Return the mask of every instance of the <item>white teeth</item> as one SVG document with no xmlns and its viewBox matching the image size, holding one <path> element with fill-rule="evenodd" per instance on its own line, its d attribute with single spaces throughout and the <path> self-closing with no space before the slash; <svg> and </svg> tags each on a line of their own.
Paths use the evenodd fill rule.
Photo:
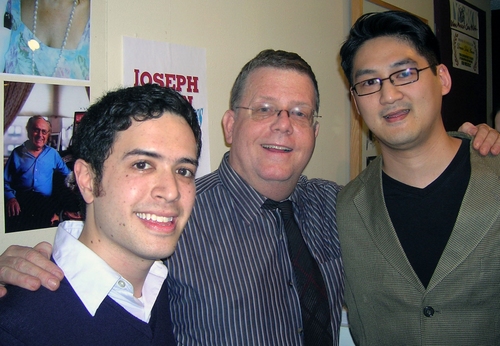
<svg viewBox="0 0 500 346">
<path fill-rule="evenodd" d="M 273 149 L 286 151 L 288 152 L 292 150 L 290 148 L 274 145 L 261 145 L 265 148 L 269 149 Z"/>
<path fill-rule="evenodd" d="M 173 218 L 174 217 L 169 217 L 159 216 L 155 214 L 145 213 L 136 213 L 137 216 L 142 219 L 146 220 L 150 220 L 162 223 L 165 223 L 172 222 Z"/>
</svg>

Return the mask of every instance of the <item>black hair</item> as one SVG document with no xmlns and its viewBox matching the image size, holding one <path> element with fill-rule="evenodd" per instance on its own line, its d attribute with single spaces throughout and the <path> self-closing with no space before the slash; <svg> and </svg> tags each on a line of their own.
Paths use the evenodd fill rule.
<svg viewBox="0 0 500 346">
<path fill-rule="evenodd" d="M 87 162 L 92 168 L 95 175 L 95 194 L 99 194 L 102 179 L 104 162 L 109 157 L 118 132 L 127 130 L 131 126 L 133 121 L 139 122 L 159 118 L 166 112 L 179 116 L 185 119 L 192 131 L 197 145 L 197 158 L 199 158 L 201 150 L 201 131 L 196 112 L 188 101 L 181 95 L 172 89 L 153 84 L 118 89 L 107 93 L 92 105 L 88 109 L 77 128 L 72 139 L 72 147 L 74 160 L 81 159 Z"/>
<path fill-rule="evenodd" d="M 387 12 L 368 13 L 360 17 L 356 22 L 351 29 L 347 39 L 343 44 L 340 50 L 341 65 L 345 75 L 351 85 L 353 84 L 353 61 L 358 50 L 368 40 L 384 36 L 394 37 L 405 41 L 411 45 L 420 55 L 424 57 L 432 68 L 433 73 L 436 73 L 436 65 L 441 64 L 441 58 L 439 44 L 437 38 L 429 26 L 416 16 L 407 12 L 397 11 L 385 11 Z"/>
</svg>

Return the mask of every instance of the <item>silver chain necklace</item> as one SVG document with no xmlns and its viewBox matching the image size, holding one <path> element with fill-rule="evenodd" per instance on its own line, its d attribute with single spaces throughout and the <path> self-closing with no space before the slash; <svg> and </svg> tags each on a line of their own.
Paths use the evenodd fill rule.
<svg viewBox="0 0 500 346">
<path fill-rule="evenodd" d="M 38 1 L 40 0 L 35 0 L 33 18 L 33 39 L 29 40 L 28 43 L 29 48 L 32 50 L 32 74 L 35 75 L 35 66 L 34 55 L 36 50 L 40 48 L 40 44 L 36 38 L 37 17 L 38 9 Z M 76 6 L 77 6 L 78 0 L 74 0 L 66 29 L 64 38 L 60 49 L 59 56 L 56 63 L 52 76 L 54 76 L 60 63 L 67 41 L 72 24 L 73 19 Z"/>
</svg>

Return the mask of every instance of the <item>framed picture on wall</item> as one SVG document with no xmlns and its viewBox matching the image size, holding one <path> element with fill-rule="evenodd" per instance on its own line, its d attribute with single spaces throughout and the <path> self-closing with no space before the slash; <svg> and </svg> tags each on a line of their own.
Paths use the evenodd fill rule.
<svg viewBox="0 0 500 346">
<path fill-rule="evenodd" d="M 90 33 L 91 21 L 90 0 L 66 1 L 57 2 L 60 11 L 55 11 L 41 1 L 36 7 L 21 6 L 21 0 L 0 0 L 0 12 L 2 20 L 0 27 L 0 72 L 18 75 L 28 75 L 79 80 L 89 80 L 90 68 Z M 36 18 L 39 23 L 53 23 L 49 26 L 45 25 L 32 26 L 22 22 L 28 18 Z M 55 42 L 49 38 L 59 35 L 65 39 L 61 42 Z M 65 13 L 65 18 L 61 18 L 61 13 Z M 28 26 L 31 30 L 23 30 Z"/>
<path fill-rule="evenodd" d="M 59 132 L 54 132 L 56 133 L 51 133 L 48 143 L 49 146 L 57 150 L 58 151 L 60 151 L 61 145 L 61 133 Z"/>
<path fill-rule="evenodd" d="M 5 80 L 3 89 L 5 102 L 3 111 L 4 115 L 4 134 L 3 139 L 4 155 L 4 202 L 3 225 L 0 235 L 0 244 L 2 240 L 2 232 L 6 234 L 54 227 L 61 221 L 72 219 L 80 209 L 74 193 L 66 186 L 64 179 L 73 168 L 71 158 L 68 154 L 74 126 L 82 117 L 89 105 L 89 95 L 86 87 L 82 86 L 41 83 L 30 83 Z M 57 155 L 46 155 L 47 159 L 39 163 L 39 171 L 35 172 L 26 160 L 26 167 L 17 159 L 24 148 L 35 148 L 40 139 L 45 140 L 45 146 L 50 147 L 42 150 L 57 150 Z M 32 181 L 40 171 L 44 172 L 30 189 L 26 189 L 25 181 Z M 43 128 L 32 131 L 33 125 L 30 121 L 36 122 L 38 126 Z M 15 212 L 15 202 L 20 206 L 20 213 Z M 8 206 L 14 204 L 14 209 Z"/>
<path fill-rule="evenodd" d="M 77 111 L 74 113 L 73 128 L 73 132 L 76 131 L 77 128 L 83 117 L 86 113 L 85 111 Z"/>
</svg>

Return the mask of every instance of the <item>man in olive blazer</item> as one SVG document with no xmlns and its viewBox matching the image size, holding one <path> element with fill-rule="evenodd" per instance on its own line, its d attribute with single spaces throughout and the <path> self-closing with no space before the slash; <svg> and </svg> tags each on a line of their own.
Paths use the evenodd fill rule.
<svg viewBox="0 0 500 346">
<path fill-rule="evenodd" d="M 337 208 L 337 218 L 346 278 L 345 300 L 353 340 L 359 345 L 500 345 L 500 158 L 480 155 L 472 149 L 469 138 L 458 133 L 446 134 L 441 116 L 441 101 L 451 88 L 451 78 L 446 66 L 441 64 L 437 40 L 428 26 L 412 15 L 400 12 L 389 12 L 365 15 L 356 22 L 341 50 L 342 66 L 351 84 L 351 92 L 359 113 L 378 140 L 382 155 L 375 160 L 354 180 L 340 192 Z"/>
<path fill-rule="evenodd" d="M 345 298 L 349 314 L 349 321 L 354 338 L 360 345 L 500 345 L 500 159 L 496 157 L 481 157 L 476 151 L 471 150 L 471 177 L 451 236 L 427 287 L 423 286 L 409 262 L 401 246 L 385 205 L 382 187 L 382 158 L 378 157 L 374 162 L 340 193 L 337 216 L 346 278 Z"/>
</svg>

